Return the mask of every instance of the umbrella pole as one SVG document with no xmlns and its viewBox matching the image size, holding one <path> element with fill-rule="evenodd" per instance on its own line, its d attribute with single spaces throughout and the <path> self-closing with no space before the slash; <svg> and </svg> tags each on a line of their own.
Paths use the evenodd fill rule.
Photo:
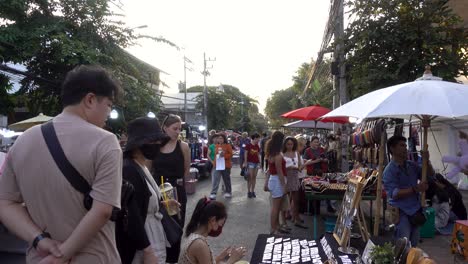
<svg viewBox="0 0 468 264">
<path fill-rule="evenodd" d="M 428 127 L 430 127 L 430 125 L 431 121 L 430 116 L 424 115 L 421 120 L 422 121 L 423 133 L 423 143 L 422 148 L 423 146 L 422 153 L 422 174 L 421 181 L 425 182 L 427 181 L 428 161 L 429 157 L 428 152 L 427 138 L 428 132 Z M 422 207 L 426 207 L 425 192 L 421 192 L 421 203 Z"/>
<path fill-rule="evenodd" d="M 384 167 L 385 153 L 385 131 L 382 131 L 380 142 L 379 151 L 379 166 L 377 178 L 376 202 L 376 210 L 374 218 L 374 227 L 373 232 L 374 236 L 378 236 L 379 232 L 381 210 L 382 204 L 382 180 Z"/>
<path fill-rule="evenodd" d="M 315 121 L 314 131 L 314 135 L 317 136 L 317 122 L 315 119 L 314 123 Z"/>
</svg>

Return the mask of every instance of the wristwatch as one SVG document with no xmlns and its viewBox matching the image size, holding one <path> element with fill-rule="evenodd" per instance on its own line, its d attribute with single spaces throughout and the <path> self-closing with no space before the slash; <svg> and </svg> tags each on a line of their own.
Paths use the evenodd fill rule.
<svg viewBox="0 0 468 264">
<path fill-rule="evenodd" d="M 44 239 L 47 238 L 51 238 L 51 237 L 50 233 L 46 232 L 44 232 L 40 234 L 33 240 L 32 245 L 34 249 L 36 249 L 39 242 Z"/>
</svg>

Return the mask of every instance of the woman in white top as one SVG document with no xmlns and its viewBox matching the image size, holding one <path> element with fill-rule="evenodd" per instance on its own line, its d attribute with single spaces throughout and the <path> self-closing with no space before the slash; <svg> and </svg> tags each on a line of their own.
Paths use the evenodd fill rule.
<svg viewBox="0 0 468 264">
<path fill-rule="evenodd" d="M 307 227 L 301 224 L 299 216 L 298 203 L 299 205 L 299 194 L 298 192 L 300 187 L 299 174 L 299 168 L 302 168 L 302 162 L 299 154 L 297 150 L 298 143 L 295 137 L 287 137 L 284 141 L 282 150 L 283 156 L 286 162 L 287 177 L 286 178 L 286 191 L 289 195 L 291 202 L 291 206 L 292 220 L 295 226 L 306 229 Z"/>
<path fill-rule="evenodd" d="M 188 224 L 182 242 L 178 264 L 217 264 L 222 262 L 232 264 L 240 260 L 245 255 L 246 249 L 243 247 L 230 247 L 222 251 L 221 254 L 215 257 L 207 241 L 207 236 L 218 237 L 221 233 L 227 217 L 226 209 L 223 203 L 205 198 L 199 200 L 192 215 L 190 222 Z"/>
</svg>

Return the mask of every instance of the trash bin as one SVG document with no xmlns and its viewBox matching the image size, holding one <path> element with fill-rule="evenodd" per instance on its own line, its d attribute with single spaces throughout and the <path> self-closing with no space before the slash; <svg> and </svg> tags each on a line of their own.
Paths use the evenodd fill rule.
<svg viewBox="0 0 468 264">
<path fill-rule="evenodd" d="M 197 179 L 190 179 L 185 182 L 185 189 L 187 194 L 194 194 L 196 191 L 196 187 Z"/>
</svg>

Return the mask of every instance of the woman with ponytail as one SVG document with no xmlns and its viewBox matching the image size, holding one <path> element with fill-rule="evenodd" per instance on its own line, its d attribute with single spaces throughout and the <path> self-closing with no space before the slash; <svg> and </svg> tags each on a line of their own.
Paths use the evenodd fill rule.
<svg viewBox="0 0 468 264">
<path fill-rule="evenodd" d="M 244 256 L 246 251 L 245 247 L 229 247 L 222 251 L 221 254 L 216 257 L 215 258 L 206 240 L 207 236 L 216 237 L 220 235 L 227 218 L 227 214 L 226 209 L 223 203 L 205 198 L 200 199 L 197 204 L 190 220 L 186 228 L 185 235 L 182 242 L 181 251 L 178 263 L 181 264 L 217 264 L 223 262 L 228 264 L 232 264 L 238 261 Z"/>
</svg>

